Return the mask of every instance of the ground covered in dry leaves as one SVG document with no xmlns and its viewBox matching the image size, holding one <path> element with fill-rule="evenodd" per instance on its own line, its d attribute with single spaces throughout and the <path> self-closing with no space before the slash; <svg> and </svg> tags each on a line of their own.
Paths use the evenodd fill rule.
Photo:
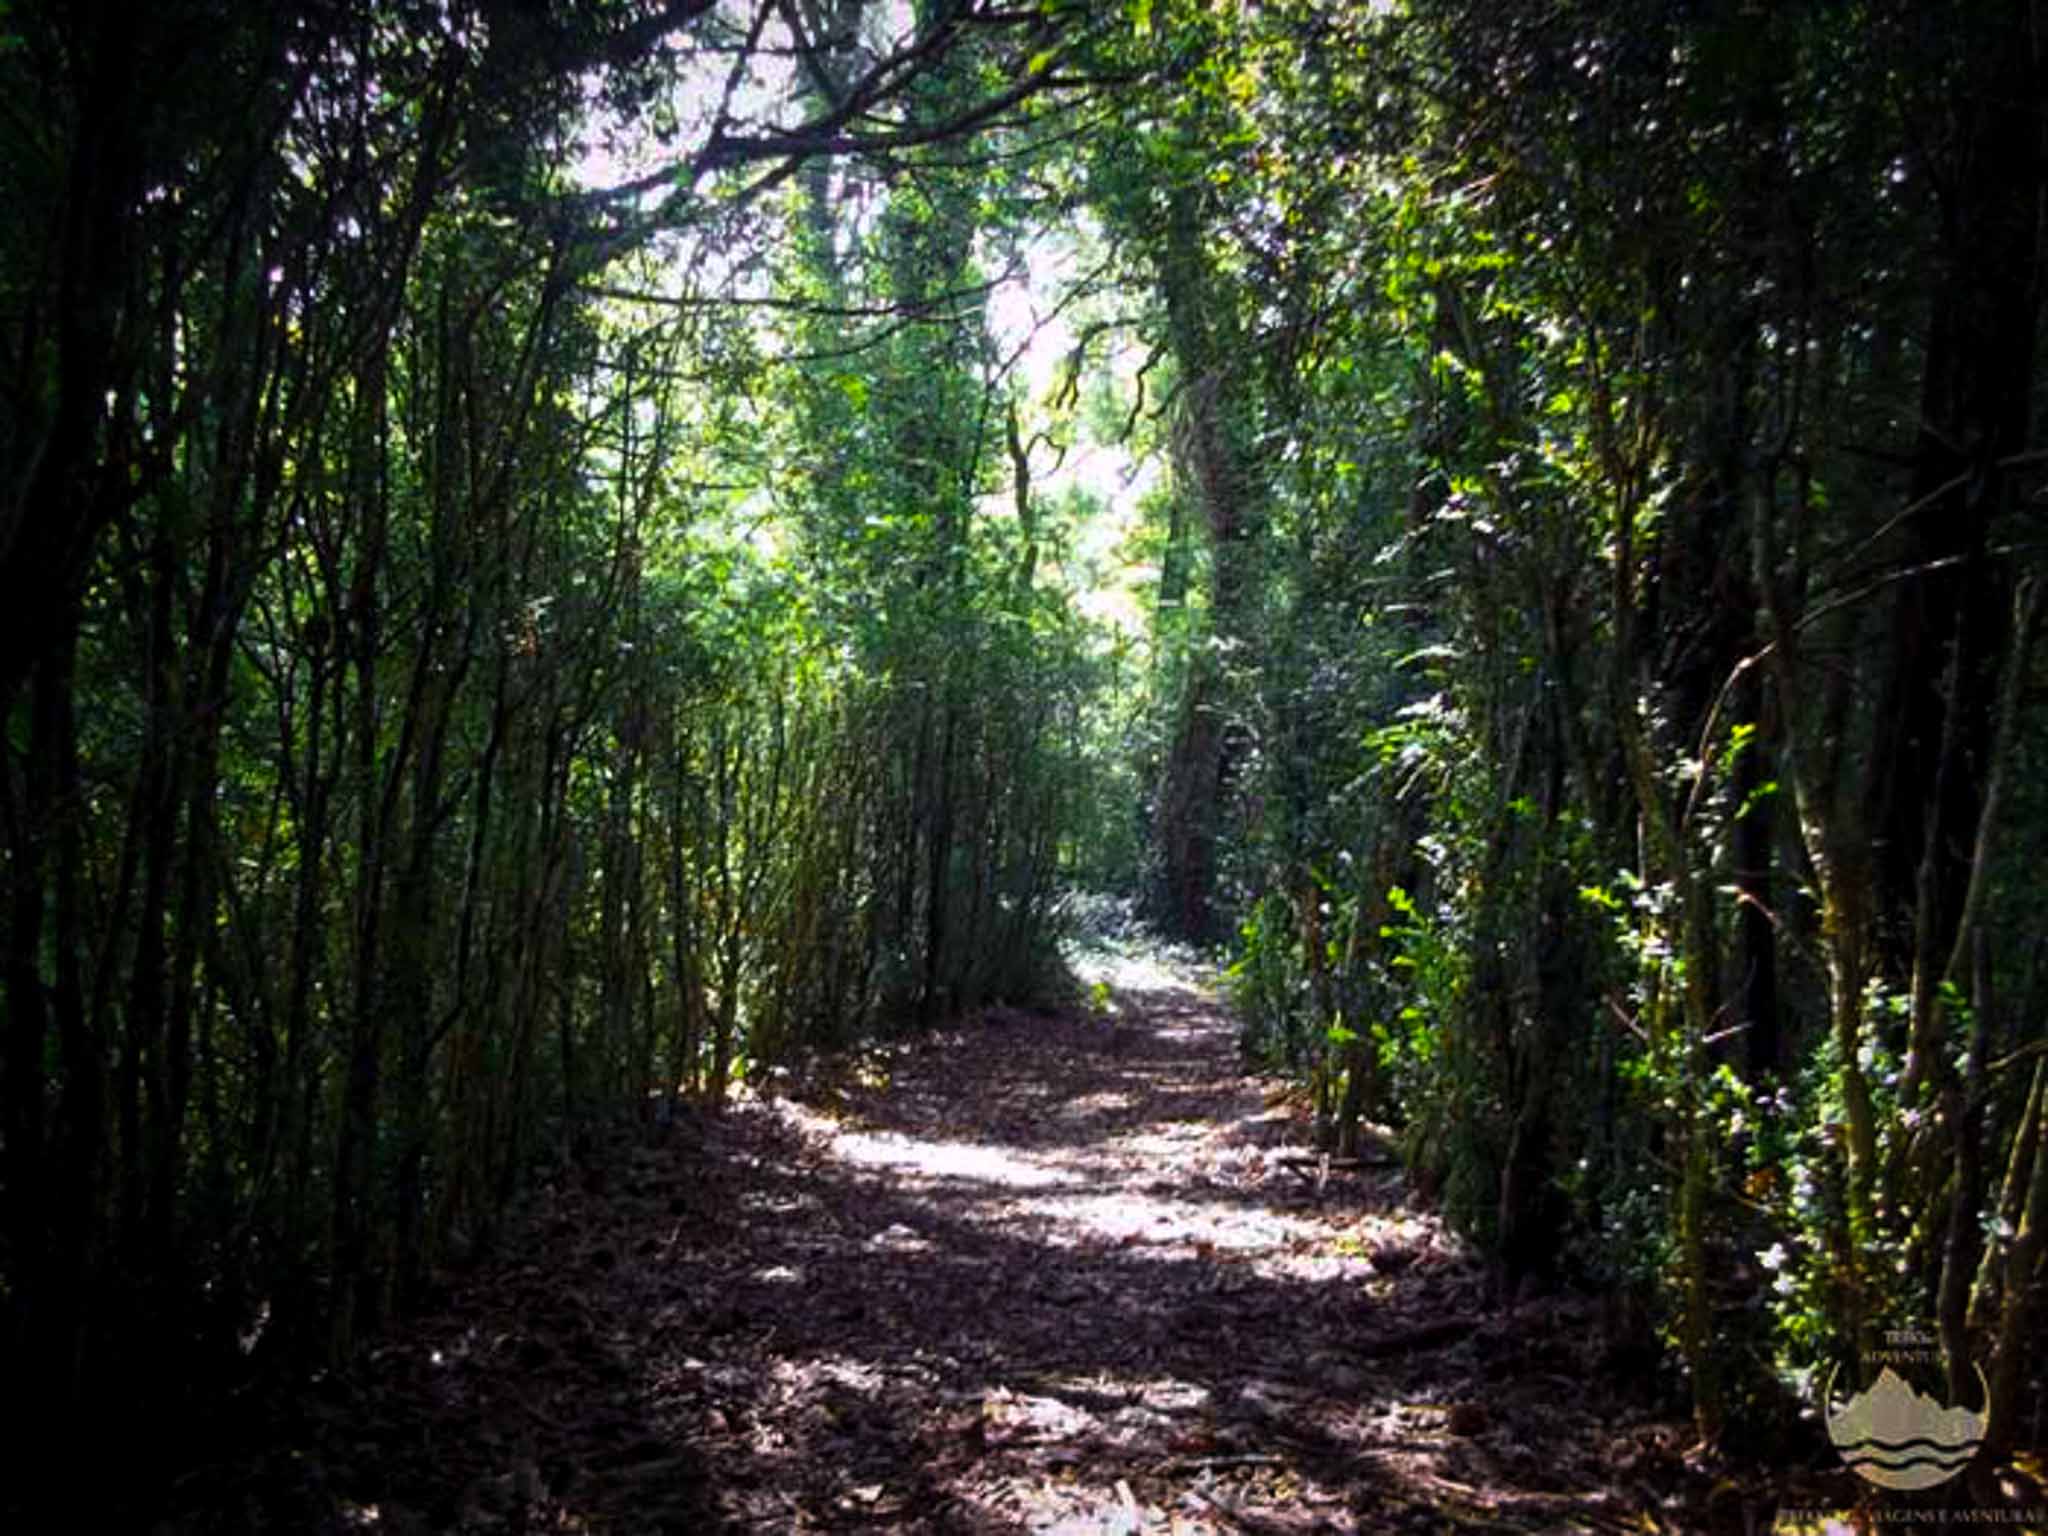
<svg viewBox="0 0 2048 1536">
<path fill-rule="evenodd" d="M 1686 1429 L 1615 1377 L 1590 1300 L 1487 1304 L 1482 1271 L 1408 1195 L 1390 1163 L 1329 1170 L 1307 1153 L 1301 1112 L 1243 1070 L 1230 1021 L 1189 976 L 1127 960 L 1089 1006 L 1051 1015 L 992 1009 L 939 1038 L 863 1053 L 717 1116 L 680 1113 L 602 1166 L 544 1191 L 523 1252 L 465 1283 L 450 1306 L 379 1348 L 353 1380 L 326 1382 L 261 1469 L 194 1480 L 210 1514 L 171 1527 L 497 1533 L 757 1531 L 1048 1532 L 1649 1531 L 1770 1529 L 1755 1502 L 1685 1458 Z"/>
</svg>

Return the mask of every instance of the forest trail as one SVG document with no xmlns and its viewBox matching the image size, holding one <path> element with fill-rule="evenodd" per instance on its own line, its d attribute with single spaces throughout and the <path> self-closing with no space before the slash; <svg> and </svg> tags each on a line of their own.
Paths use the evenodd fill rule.
<svg viewBox="0 0 2048 1536">
<path fill-rule="evenodd" d="M 1524 1306 L 1512 1319 L 1484 1307 L 1482 1274 L 1433 1218 L 1410 1211 L 1392 1164 L 1327 1172 L 1305 1152 L 1301 1113 L 1244 1072 L 1222 1007 L 1186 975 L 1130 961 L 1108 981 L 1114 1012 L 988 1010 L 935 1038 L 867 1051 L 718 1116 L 687 1116 L 603 1166 L 545 1190 L 525 1252 L 466 1283 L 449 1307 L 376 1350 L 370 1369 L 310 1407 L 327 1527 L 410 1532 L 1231 1532 L 1699 1529 L 1684 1513 L 1644 1524 L 1646 1506 L 1671 1508 L 1685 1483 L 1675 1428 L 1603 1426 L 1585 1392 L 1597 1330 L 1585 1304 Z"/>
</svg>

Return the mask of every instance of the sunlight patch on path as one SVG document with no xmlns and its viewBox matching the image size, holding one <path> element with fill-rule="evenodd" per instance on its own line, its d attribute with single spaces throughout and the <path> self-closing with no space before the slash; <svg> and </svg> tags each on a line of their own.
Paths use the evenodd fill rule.
<svg viewBox="0 0 2048 1536">
<path fill-rule="evenodd" d="M 1115 1146 L 1129 1154 L 1166 1161 L 1182 1158 L 1204 1146 L 1212 1134 L 1206 1121 L 1175 1121 L 1158 1130 L 1128 1133 L 1115 1139 Z"/>
<path fill-rule="evenodd" d="M 1028 1240 L 1047 1253 L 1078 1254 L 1117 1250 L 1143 1265 L 1196 1263 L 1224 1267 L 1238 1282 L 1370 1281 L 1369 1251 L 1394 1237 L 1382 1215 L 1354 1219 L 1345 1248 L 1333 1249 L 1335 1230 L 1327 1212 L 1302 1208 L 1285 1178 L 1275 1185 L 1268 1143 L 1279 1144 L 1289 1121 L 1286 1111 L 1272 1107 L 1218 1116 L 1214 1082 L 1190 1075 L 1184 1062 L 1169 1056 L 1105 1064 L 1121 1081 L 1060 1092 L 1025 1073 L 1003 1081 L 999 1102 L 1041 1124 L 1110 1121 L 1093 1137 L 1027 1149 L 1012 1142 L 961 1139 L 957 1121 L 950 1137 L 899 1129 L 875 1129 L 789 1098 L 770 1102 L 770 1113 L 806 1135 L 840 1166 L 882 1175 L 917 1200 L 943 1189 L 979 1191 L 966 1208 L 951 1207 L 951 1219 Z M 1201 1040 L 1213 1050 L 1227 1027 L 1182 976 L 1152 957 L 1110 957 L 1123 965 L 1115 974 L 1151 984 L 1140 1007 L 1122 999 L 1144 1036 Z M 900 1223 L 865 1239 L 871 1252 L 907 1255 L 938 1251 L 933 1238 Z M 912 1098 L 914 1121 L 955 1120 L 942 1107 Z M 1019 1099 L 1051 1099 L 1027 1107 Z"/>
<path fill-rule="evenodd" d="M 1114 947 L 1076 947 L 1067 956 L 1069 966 L 1078 980 L 1090 987 L 1101 984 L 1117 990 L 1188 993 L 1192 1002 L 1210 1003 L 1210 988 L 1193 964 L 1154 950 L 1126 952 Z"/>
<path fill-rule="evenodd" d="M 860 1167 L 895 1170 L 916 1179 L 964 1181 L 1011 1189 L 1031 1189 L 1067 1186 L 1080 1182 L 1077 1174 L 1046 1166 L 1038 1159 L 1018 1149 L 998 1144 L 919 1139 L 894 1132 L 872 1132 L 849 1129 L 830 1118 L 786 1099 L 775 1104 L 775 1113 L 808 1134 L 828 1138 L 836 1159 Z"/>
<path fill-rule="evenodd" d="M 1127 1191 L 1097 1194 L 1039 1196 L 1021 1201 L 1014 1208 L 1018 1214 L 1043 1218 L 1064 1232 L 1063 1246 L 1103 1241 L 1132 1246 L 1200 1247 L 1252 1258 L 1328 1238 L 1328 1225 L 1256 1208 L 1233 1210 Z"/>
<path fill-rule="evenodd" d="M 1063 1118 L 1080 1118 L 1105 1112 L 1132 1109 L 1138 1101 L 1132 1094 L 1118 1091 L 1105 1091 L 1078 1096 L 1069 1100 L 1055 1112 Z"/>
</svg>

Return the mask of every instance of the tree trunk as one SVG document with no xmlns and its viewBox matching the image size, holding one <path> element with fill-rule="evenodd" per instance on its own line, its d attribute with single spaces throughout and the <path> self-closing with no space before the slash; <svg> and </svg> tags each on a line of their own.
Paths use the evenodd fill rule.
<svg viewBox="0 0 2048 1536">
<path fill-rule="evenodd" d="M 1912 474 L 1897 563 L 1911 577 L 1899 586 L 1877 715 L 1867 818 L 1877 853 L 1881 914 L 1914 912 L 1922 858 L 1931 851 L 1929 927 L 1935 952 L 1949 954 L 1969 875 L 1969 846 L 1988 773 L 1994 694 L 2006 638 L 1998 627 L 2011 579 L 1986 554 L 1992 526 L 2014 506 L 2021 485 L 2007 462 L 2029 444 L 2043 231 L 2037 211 L 2048 167 L 2037 78 L 2039 41 L 2032 6 L 2013 5 L 1966 17 L 1957 35 L 1961 58 L 1955 95 L 1936 109 L 1961 124 L 1954 154 L 1927 172 L 1941 187 L 1939 241 Z M 1880 956 L 1888 971 L 1903 976 L 1910 967 L 1914 932 L 1887 916 L 1879 932 Z M 1953 772 L 1940 773 L 1944 755 L 1953 757 Z"/>
</svg>

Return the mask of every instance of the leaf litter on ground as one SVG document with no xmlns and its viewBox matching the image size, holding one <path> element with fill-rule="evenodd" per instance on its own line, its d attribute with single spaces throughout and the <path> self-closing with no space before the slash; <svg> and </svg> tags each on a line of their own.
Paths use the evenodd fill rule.
<svg viewBox="0 0 2048 1536">
<path fill-rule="evenodd" d="M 267 1453 L 192 1478 L 186 1512 L 163 1530 L 293 1529 L 465 1533 L 762 1531 L 1034 1532 L 1677 1531 L 1755 1524 L 1685 1458 L 1685 1427 L 1625 1383 L 1602 1385 L 1597 1304 L 1583 1297 L 1490 1308 L 1483 1269 L 1379 1157 L 1334 1172 L 1307 1153 L 1306 1109 L 1244 1068 L 1228 1014 L 1187 968 L 1143 958 L 1110 972 L 1112 1006 L 1037 1012 L 993 1006 L 939 1035 L 826 1061 L 718 1114 L 664 1107 L 662 1127 L 606 1146 L 592 1176 L 556 1178 L 538 1197 L 523 1250 L 463 1279 L 443 1305 L 296 1404 Z"/>
</svg>

